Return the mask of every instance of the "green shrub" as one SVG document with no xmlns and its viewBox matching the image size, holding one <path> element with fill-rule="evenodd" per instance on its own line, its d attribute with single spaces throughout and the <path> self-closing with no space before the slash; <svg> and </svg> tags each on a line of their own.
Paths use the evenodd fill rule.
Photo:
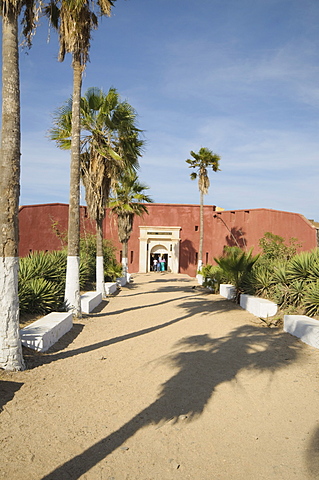
<svg viewBox="0 0 319 480">
<path fill-rule="evenodd" d="M 262 250 L 262 259 L 267 261 L 278 260 L 288 260 L 293 257 L 296 253 L 298 247 L 301 247 L 301 244 L 299 243 L 297 238 L 291 237 L 288 242 L 288 245 L 285 244 L 284 238 L 278 235 L 274 234 L 270 232 L 266 232 L 263 237 L 259 241 L 259 245 Z"/>
<path fill-rule="evenodd" d="M 303 300 L 303 305 L 305 309 L 305 313 L 310 316 L 315 316 L 319 315 L 319 280 L 315 281 L 317 282 L 313 282 L 308 285 L 305 292 Z"/>
<path fill-rule="evenodd" d="M 19 262 L 19 300 L 21 313 L 47 313 L 54 310 L 61 310 L 63 307 L 63 301 L 65 281 L 66 257 L 65 252 L 33 252 L 27 257 L 21 258 Z"/>
<path fill-rule="evenodd" d="M 20 309 L 21 313 L 38 313 L 45 314 L 55 310 L 61 310 L 63 306 L 64 291 L 59 284 L 40 278 L 34 278 L 22 284 L 19 289 L 19 295 Z"/>
<path fill-rule="evenodd" d="M 90 234 L 81 238 L 80 249 L 80 281 L 82 289 L 89 289 L 95 285 L 96 271 L 96 239 L 95 235 Z M 114 277 L 113 273 L 116 271 L 116 279 L 121 275 L 122 269 L 121 265 L 116 262 L 115 255 L 116 249 L 110 240 L 103 240 L 104 275 L 105 277 L 105 281 L 109 281 L 110 276 Z"/>
<path fill-rule="evenodd" d="M 237 304 L 239 301 L 239 297 L 241 293 L 245 292 L 251 288 L 251 278 L 253 266 L 257 261 L 260 255 L 252 256 L 252 249 L 246 252 L 237 247 L 227 247 L 223 256 L 214 259 L 222 270 L 226 278 L 236 289 L 236 297 L 235 297 Z"/>
<path fill-rule="evenodd" d="M 208 264 L 201 267 L 200 274 L 203 275 L 204 280 L 203 282 L 203 286 L 211 289 L 213 293 L 218 293 L 219 291 L 220 284 L 225 283 L 226 283 L 227 279 L 222 270 L 218 265 L 212 265 Z"/>
<path fill-rule="evenodd" d="M 116 279 L 121 277 L 122 275 L 122 266 L 118 263 L 116 261 L 112 262 L 108 262 L 105 266 L 104 264 L 104 269 L 105 281 L 108 282 L 112 282 L 116 281 Z"/>
<path fill-rule="evenodd" d="M 67 259 L 67 252 L 65 248 L 64 250 L 49 252 L 32 252 L 26 257 L 20 258 L 19 265 L 19 294 L 20 310 L 22 314 L 27 313 L 47 313 L 51 311 L 59 311 L 64 309 L 64 300 L 65 282 Z M 95 287 L 95 279 L 96 247 L 95 236 L 89 235 L 81 240 L 80 249 L 80 265 L 79 269 L 81 290 L 89 290 Z M 121 265 L 117 264 L 115 258 L 115 249 L 110 241 L 104 241 L 104 255 L 105 277 L 107 282 L 111 275 L 112 279 L 121 276 Z"/>
</svg>

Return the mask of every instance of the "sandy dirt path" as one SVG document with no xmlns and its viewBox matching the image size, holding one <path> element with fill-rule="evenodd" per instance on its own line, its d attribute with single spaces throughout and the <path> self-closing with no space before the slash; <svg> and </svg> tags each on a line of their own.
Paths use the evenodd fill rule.
<svg viewBox="0 0 319 480">
<path fill-rule="evenodd" d="M 0 454 L 0 478 L 7 480 L 207 480 L 319 479 L 319 352 L 280 330 L 266 328 L 254 317 L 239 307 L 217 295 L 209 295 L 196 286 L 195 280 L 183 275 L 152 273 L 135 275 L 133 283 L 107 302 L 97 311 L 83 319 L 45 355 L 26 355 L 29 369 L 15 374 L 1 373 Z"/>
</svg>

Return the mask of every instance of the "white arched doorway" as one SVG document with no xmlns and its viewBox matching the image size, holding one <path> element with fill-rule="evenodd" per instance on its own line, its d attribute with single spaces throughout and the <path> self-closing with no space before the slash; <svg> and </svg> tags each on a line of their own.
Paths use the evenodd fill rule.
<svg viewBox="0 0 319 480">
<path fill-rule="evenodd" d="M 173 273 L 179 273 L 179 257 L 180 235 L 180 231 L 181 227 L 171 226 L 140 226 L 140 234 L 139 241 L 140 239 L 139 262 L 139 272 L 144 273 L 152 270 L 151 255 L 157 255 L 162 254 L 167 255 L 167 270 Z"/>
<path fill-rule="evenodd" d="M 167 248 L 163 245 L 159 244 L 152 247 L 149 256 L 149 264 L 148 269 L 150 272 L 153 268 L 153 261 L 155 257 L 158 260 L 159 257 L 163 257 L 165 260 L 165 270 L 166 270 L 170 271 L 171 269 L 169 265 L 169 253 Z"/>
</svg>

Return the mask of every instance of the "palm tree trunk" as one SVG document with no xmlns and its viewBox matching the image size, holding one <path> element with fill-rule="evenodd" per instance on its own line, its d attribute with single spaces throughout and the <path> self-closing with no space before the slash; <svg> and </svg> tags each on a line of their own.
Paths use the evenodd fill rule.
<svg viewBox="0 0 319 480">
<path fill-rule="evenodd" d="M 202 191 L 200 191 L 200 239 L 199 246 L 198 265 L 198 270 L 200 269 L 203 263 L 203 248 L 204 230 L 204 210 L 203 206 L 204 202 L 204 196 Z"/>
<path fill-rule="evenodd" d="M 18 12 L 9 6 L 9 10 L 2 20 L 2 121 L 1 144 L 0 215 L 0 247 L 1 251 L 0 266 L 0 368 L 13 371 L 25 369 L 19 331 L 18 272 L 19 267 L 18 248 L 18 219 L 20 184 L 20 95 L 18 41 Z"/>
<path fill-rule="evenodd" d="M 102 297 L 106 297 L 104 277 L 104 269 L 103 246 L 103 219 L 96 219 L 96 289 L 97 293 L 101 293 Z"/>
<path fill-rule="evenodd" d="M 127 278 L 126 277 L 128 272 L 128 241 L 124 241 L 122 244 L 123 251 L 122 254 L 122 271 L 123 277 Z"/>
<path fill-rule="evenodd" d="M 81 317 L 80 286 L 79 282 L 80 228 L 80 133 L 81 129 L 80 118 L 80 106 L 82 79 L 82 66 L 79 57 L 73 54 L 73 89 L 72 112 L 72 130 L 71 153 L 70 180 L 70 197 L 69 208 L 68 231 L 68 252 L 66 278 L 65 301 L 68 309 L 73 311 L 76 317 Z"/>
</svg>

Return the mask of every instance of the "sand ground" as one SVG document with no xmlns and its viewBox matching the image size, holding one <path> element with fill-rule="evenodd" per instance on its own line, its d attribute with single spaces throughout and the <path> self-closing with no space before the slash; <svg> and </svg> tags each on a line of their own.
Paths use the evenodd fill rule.
<svg viewBox="0 0 319 480">
<path fill-rule="evenodd" d="M 190 277 L 165 273 L 135 274 L 134 283 L 124 288 L 92 314 L 84 318 L 46 354 L 31 354 L 25 351 L 28 370 L 12 374 L 1 373 L 0 454 L 0 478 L 7 480 L 209 480 L 314 479 L 319 477 L 319 351 L 280 330 L 267 328 L 255 317 L 218 295 L 206 294 Z"/>
</svg>

